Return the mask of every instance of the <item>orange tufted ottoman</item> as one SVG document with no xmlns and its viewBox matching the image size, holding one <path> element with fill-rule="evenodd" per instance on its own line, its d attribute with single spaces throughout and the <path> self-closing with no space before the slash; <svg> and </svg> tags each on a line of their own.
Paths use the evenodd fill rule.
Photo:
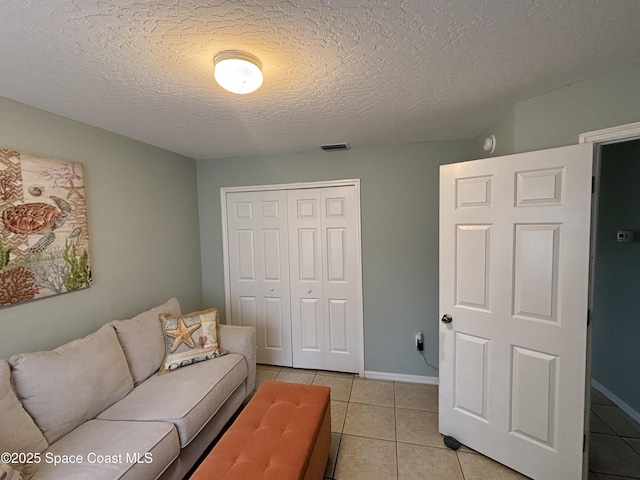
<svg viewBox="0 0 640 480">
<path fill-rule="evenodd" d="M 330 388 L 322 386 L 287 383 L 268 380 L 262 386 L 192 476 L 190 480 L 321 480 L 324 475 L 331 441 Z"/>
</svg>

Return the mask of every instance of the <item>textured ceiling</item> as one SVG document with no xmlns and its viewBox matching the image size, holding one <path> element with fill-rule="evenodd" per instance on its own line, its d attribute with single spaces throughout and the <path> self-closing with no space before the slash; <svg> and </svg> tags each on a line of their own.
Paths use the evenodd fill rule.
<svg viewBox="0 0 640 480">
<path fill-rule="evenodd" d="M 0 5 L 0 95 L 195 158 L 211 158 L 308 150 L 325 143 L 347 142 L 356 146 L 474 137 L 517 101 L 639 60 L 640 0 L 260 0 L 1 0 Z M 261 58 L 265 80 L 261 90 L 246 96 L 235 96 L 220 89 L 212 79 L 212 58 L 219 50 L 243 49 Z"/>
</svg>

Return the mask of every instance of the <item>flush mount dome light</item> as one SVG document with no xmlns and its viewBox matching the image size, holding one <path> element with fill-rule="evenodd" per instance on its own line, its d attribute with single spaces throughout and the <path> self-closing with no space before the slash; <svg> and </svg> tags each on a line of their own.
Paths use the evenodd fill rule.
<svg viewBox="0 0 640 480">
<path fill-rule="evenodd" d="M 259 59 L 253 55 L 246 52 L 235 50 L 227 50 L 219 53 L 214 57 L 214 77 L 220 86 L 233 93 L 240 94 L 245 94 L 250 93 L 258 89 L 263 84 L 263 76 L 261 70 L 262 65 Z"/>
</svg>

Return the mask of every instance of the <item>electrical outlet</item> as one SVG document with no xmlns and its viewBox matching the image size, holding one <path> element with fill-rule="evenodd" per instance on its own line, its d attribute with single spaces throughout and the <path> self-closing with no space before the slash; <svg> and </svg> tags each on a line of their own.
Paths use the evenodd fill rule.
<svg viewBox="0 0 640 480">
<path fill-rule="evenodd" d="M 424 333 L 420 332 L 415 335 L 415 342 L 417 351 L 418 351 L 422 352 L 424 348 L 424 343 L 423 334 Z"/>
</svg>

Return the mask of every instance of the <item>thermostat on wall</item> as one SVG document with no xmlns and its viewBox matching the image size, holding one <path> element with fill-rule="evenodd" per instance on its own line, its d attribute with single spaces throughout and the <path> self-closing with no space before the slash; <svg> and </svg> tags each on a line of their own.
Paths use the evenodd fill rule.
<svg viewBox="0 0 640 480">
<path fill-rule="evenodd" d="M 632 231 L 618 231 L 617 234 L 617 241 L 620 243 L 630 243 L 634 241 L 634 232 Z"/>
</svg>

